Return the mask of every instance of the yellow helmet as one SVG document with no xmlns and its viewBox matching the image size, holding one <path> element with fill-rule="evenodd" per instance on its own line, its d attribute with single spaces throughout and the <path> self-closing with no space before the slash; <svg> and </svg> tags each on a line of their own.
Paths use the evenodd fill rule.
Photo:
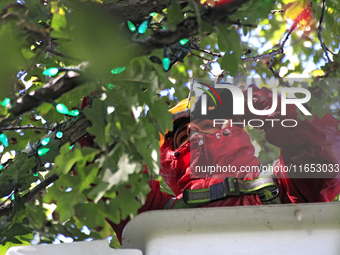
<svg viewBox="0 0 340 255">
<path fill-rule="evenodd" d="M 188 105 L 188 99 L 184 99 L 169 110 L 173 115 L 173 121 L 183 117 L 190 117 L 190 109 L 196 100 L 196 98 L 198 97 L 195 96 L 191 97 Z M 165 139 L 163 135 L 164 134 L 159 133 L 160 137 L 160 143 L 159 141 L 160 146 L 164 143 Z M 166 130 L 166 134 L 168 131 L 169 130 Z"/>
</svg>

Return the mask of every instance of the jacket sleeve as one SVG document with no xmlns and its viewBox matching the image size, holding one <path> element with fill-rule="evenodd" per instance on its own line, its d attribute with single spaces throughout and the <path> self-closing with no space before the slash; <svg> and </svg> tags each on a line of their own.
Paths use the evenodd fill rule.
<svg viewBox="0 0 340 255">
<path fill-rule="evenodd" d="M 281 116 L 281 99 L 279 96 L 277 108 L 274 113 L 269 116 L 260 116 L 252 114 L 246 104 L 245 109 L 245 119 L 247 122 L 252 119 L 261 119 L 264 123 L 262 128 L 265 132 L 265 137 L 268 142 L 280 148 L 280 165 L 286 167 L 279 170 L 276 174 L 280 184 L 285 191 L 285 196 L 282 197 L 284 201 L 299 202 L 321 202 L 332 201 L 340 192 L 340 132 L 338 128 L 340 121 L 328 113 L 320 120 L 315 114 L 311 120 L 298 120 L 297 115 L 297 109 L 295 105 L 287 104 L 287 112 L 285 116 Z M 253 91 L 252 101 L 255 109 L 259 110 L 268 109 L 272 106 L 272 91 L 266 88 L 258 88 L 252 85 Z M 298 124 L 294 127 L 285 127 L 280 123 L 286 119 L 293 119 Z M 276 119 L 276 122 L 268 121 L 268 119 Z M 304 172 L 305 168 L 309 172 Z M 293 125 L 291 121 L 289 125 Z"/>
</svg>

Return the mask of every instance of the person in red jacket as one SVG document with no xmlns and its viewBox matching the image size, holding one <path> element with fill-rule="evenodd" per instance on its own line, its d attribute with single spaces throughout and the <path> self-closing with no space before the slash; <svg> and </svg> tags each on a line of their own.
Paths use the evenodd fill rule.
<svg viewBox="0 0 340 255">
<path fill-rule="evenodd" d="M 245 103 L 245 113 L 242 117 L 246 122 L 251 119 L 262 119 L 265 124 L 259 129 L 264 130 L 266 141 L 280 148 L 280 157 L 273 165 L 273 176 L 262 174 L 261 163 L 254 155 L 255 151 L 249 136 L 242 125 L 232 125 L 230 121 L 222 125 L 214 125 L 212 118 L 195 118 L 200 115 L 198 106 L 202 98 L 197 98 L 190 108 L 179 111 L 175 108 L 171 110 L 174 114 L 174 131 L 166 133 L 164 141 L 160 148 L 160 174 L 173 192 L 175 197 L 160 191 L 159 181 L 153 180 L 149 182 L 151 190 L 147 197 L 146 203 L 140 208 L 139 213 L 150 210 L 157 210 L 167 208 L 211 207 L 251 205 L 258 205 L 275 203 L 331 202 L 340 192 L 340 132 L 338 128 L 340 122 L 328 113 L 320 120 L 315 116 L 310 120 L 298 120 L 295 105 L 287 105 L 287 112 L 284 118 L 296 120 L 296 127 L 283 127 L 264 120 L 268 118 L 282 120 L 280 104 L 271 116 L 254 116 Z M 272 104 L 273 92 L 266 88 L 258 88 L 252 84 L 253 92 L 253 105 L 257 110 L 269 109 Z M 233 166 L 233 171 L 210 175 L 206 173 L 195 175 L 194 171 L 196 166 L 218 166 Z M 223 108 L 217 108 L 212 111 L 213 119 L 219 118 L 241 120 L 239 115 L 236 119 L 232 114 L 232 102 L 229 98 Z M 123 229 L 128 220 L 124 220 L 118 225 L 109 222 L 120 240 Z M 208 107 L 215 108 L 214 104 L 208 100 Z M 242 169 L 255 169 L 258 171 L 242 171 Z M 306 167 L 311 171 L 301 171 Z M 231 95 L 225 94 L 225 99 Z"/>
</svg>

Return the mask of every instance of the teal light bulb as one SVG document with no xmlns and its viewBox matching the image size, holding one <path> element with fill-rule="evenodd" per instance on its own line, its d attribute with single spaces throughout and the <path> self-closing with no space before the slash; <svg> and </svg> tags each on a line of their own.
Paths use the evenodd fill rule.
<svg viewBox="0 0 340 255">
<path fill-rule="evenodd" d="M 3 167 L 3 165 L 0 165 L 0 171 Z"/>
<path fill-rule="evenodd" d="M 35 177 L 39 177 L 37 176 L 40 174 L 36 173 L 32 175 Z"/>
<path fill-rule="evenodd" d="M 154 17 L 156 14 L 156 12 L 153 12 L 149 14 L 150 16 Z"/>
<path fill-rule="evenodd" d="M 10 99 L 8 98 L 6 98 L 2 101 L 0 101 L 0 105 L 4 107 L 5 107 L 10 103 Z"/>
<path fill-rule="evenodd" d="M 162 62 L 164 70 L 167 71 L 169 70 L 170 66 L 170 58 L 166 57 L 164 58 L 163 58 Z"/>
<path fill-rule="evenodd" d="M 128 20 L 127 23 L 128 27 L 131 32 L 135 32 L 136 31 L 136 27 L 132 22 Z"/>
<path fill-rule="evenodd" d="M 72 116 L 76 116 L 75 117 L 79 115 L 79 113 L 80 115 L 79 110 L 71 110 L 73 111 L 69 111 L 68 115 Z"/>
<path fill-rule="evenodd" d="M 3 133 L 1 133 L 0 136 L 0 142 L 6 147 L 8 147 L 8 140 L 7 136 Z"/>
<path fill-rule="evenodd" d="M 114 90 L 112 89 L 116 86 L 113 84 L 107 84 L 107 85 L 110 90 Z"/>
<path fill-rule="evenodd" d="M 48 148 L 42 148 L 38 150 L 38 155 L 41 156 L 45 155 L 50 149 Z"/>
<path fill-rule="evenodd" d="M 112 75 L 113 74 L 118 74 L 122 72 L 127 68 L 124 67 L 118 67 L 111 70 Z"/>
<path fill-rule="evenodd" d="M 51 138 L 46 138 L 42 140 L 41 143 L 44 147 L 45 146 L 49 143 L 50 139 Z"/>
<path fill-rule="evenodd" d="M 182 38 L 184 39 L 180 39 L 180 41 L 179 41 L 181 45 L 184 45 L 190 40 L 186 38 Z"/>
<path fill-rule="evenodd" d="M 59 113 L 64 114 L 68 114 L 69 112 L 68 108 L 63 104 L 57 104 L 56 107 L 56 109 Z"/>
<path fill-rule="evenodd" d="M 54 67 L 50 67 L 52 68 L 49 68 L 43 71 L 43 75 L 52 76 L 56 75 L 59 71 L 59 68 Z"/>
<path fill-rule="evenodd" d="M 72 150 L 74 146 L 74 144 L 70 146 L 69 149 Z"/>
<path fill-rule="evenodd" d="M 56 133 L 56 137 L 60 139 L 61 138 L 63 137 L 63 133 L 60 131 Z"/>
<path fill-rule="evenodd" d="M 140 24 L 138 28 L 138 32 L 141 34 L 144 34 L 146 32 L 148 25 L 148 20 L 143 21 L 141 24 Z"/>
</svg>

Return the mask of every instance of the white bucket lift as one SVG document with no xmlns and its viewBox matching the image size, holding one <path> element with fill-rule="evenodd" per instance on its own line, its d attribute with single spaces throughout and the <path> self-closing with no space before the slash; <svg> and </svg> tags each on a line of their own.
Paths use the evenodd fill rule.
<svg viewBox="0 0 340 255">
<path fill-rule="evenodd" d="M 152 211 L 143 213 L 137 216 L 127 224 L 123 234 L 123 250 L 110 250 L 106 241 L 78 242 L 79 243 L 38 246 L 12 247 L 5 255 L 47 255 L 66 254 L 70 255 L 137 254 L 151 255 L 156 254 L 167 254 L 171 255 L 182 254 L 249 254 L 256 255 L 261 254 L 340 254 L 340 203 L 329 203 L 301 204 L 230 207 Z M 97 242 L 102 244 L 93 249 L 90 254 L 89 247 Z M 79 247 L 77 251 L 71 249 L 72 245 Z M 52 252 L 45 250 L 49 246 Z"/>
</svg>

